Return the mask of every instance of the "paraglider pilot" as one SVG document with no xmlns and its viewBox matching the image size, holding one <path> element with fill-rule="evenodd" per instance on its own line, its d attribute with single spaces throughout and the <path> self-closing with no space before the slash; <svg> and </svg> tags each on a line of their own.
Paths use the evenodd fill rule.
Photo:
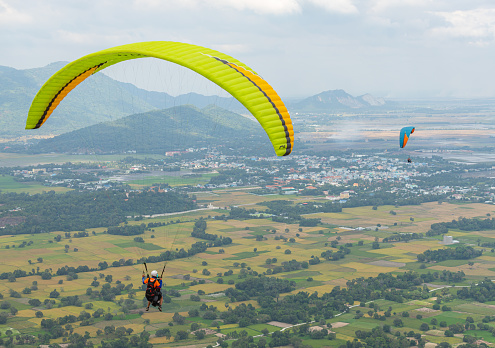
<svg viewBox="0 0 495 348">
<path fill-rule="evenodd" d="M 145 275 L 143 271 L 142 280 L 143 284 L 147 284 L 146 293 L 146 299 L 148 300 L 148 304 L 146 310 L 149 311 L 150 304 L 156 307 L 158 306 L 159 311 L 162 311 L 162 305 L 163 299 L 161 291 L 162 283 L 162 279 L 158 279 L 158 273 L 155 269 L 151 273 L 151 277 L 145 278 Z"/>
<path fill-rule="evenodd" d="M 409 163 L 413 162 L 412 161 L 411 158 L 408 158 L 407 161 Z"/>
</svg>

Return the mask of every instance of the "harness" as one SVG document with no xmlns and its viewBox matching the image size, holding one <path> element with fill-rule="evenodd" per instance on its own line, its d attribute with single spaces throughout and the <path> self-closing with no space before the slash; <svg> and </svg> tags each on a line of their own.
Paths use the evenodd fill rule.
<svg viewBox="0 0 495 348">
<path fill-rule="evenodd" d="M 161 292 L 159 287 L 156 286 L 156 282 L 158 282 L 158 279 L 154 278 L 148 278 L 147 286 L 145 295 L 147 300 L 151 302 L 153 306 L 157 306 L 161 296 Z"/>
</svg>

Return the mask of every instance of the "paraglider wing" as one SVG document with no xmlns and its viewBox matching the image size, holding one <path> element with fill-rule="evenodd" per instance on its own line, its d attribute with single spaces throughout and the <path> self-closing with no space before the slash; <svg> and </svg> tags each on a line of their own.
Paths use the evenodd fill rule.
<svg viewBox="0 0 495 348">
<path fill-rule="evenodd" d="M 105 68 L 120 62 L 137 58 L 152 57 L 169 61 L 186 67 L 202 75 L 227 91 L 247 108 L 262 126 L 267 134 L 278 156 L 285 156 L 291 153 L 294 140 L 293 128 L 289 113 L 281 99 L 269 84 L 249 67 L 237 60 L 227 55 L 217 51 L 199 46 L 176 42 L 156 41 L 130 44 L 107 49 L 90 54 L 70 63 L 53 75 L 41 88 L 34 99 L 30 108 L 26 124 L 26 129 L 35 129 L 41 127 L 67 94 L 88 77 Z"/>
<path fill-rule="evenodd" d="M 415 129 L 415 127 L 405 127 L 401 129 L 400 134 L 400 148 L 404 148 L 406 145 L 408 141 L 411 134 L 414 133 Z"/>
</svg>

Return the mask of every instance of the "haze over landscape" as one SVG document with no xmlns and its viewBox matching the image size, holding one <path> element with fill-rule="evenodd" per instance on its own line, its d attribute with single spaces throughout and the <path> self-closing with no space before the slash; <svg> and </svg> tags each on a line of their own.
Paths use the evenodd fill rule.
<svg viewBox="0 0 495 348">
<path fill-rule="evenodd" d="M 84 3 L 50 0 L 45 2 L 0 0 L 0 163 L 0 347 L 136 347 L 343 348 L 388 347 L 495 348 L 495 218 L 495 89 L 493 68 L 495 8 L 491 1 L 323 0 L 104 1 Z M 153 272 L 164 284 L 158 293 L 142 282 Z M 93 52 L 132 43 L 127 47 L 69 63 Z M 172 41 L 177 43 L 139 44 L 148 41 Z"/>
</svg>

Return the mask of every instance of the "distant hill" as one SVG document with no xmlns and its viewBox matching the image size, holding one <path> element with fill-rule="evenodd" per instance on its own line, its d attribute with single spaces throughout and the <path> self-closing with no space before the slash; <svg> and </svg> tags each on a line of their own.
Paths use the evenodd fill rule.
<svg viewBox="0 0 495 348">
<path fill-rule="evenodd" d="M 167 108 L 178 105 L 189 104 L 201 108 L 211 104 L 241 113 L 247 112 L 243 106 L 235 99 L 215 96 L 208 96 L 192 93 L 174 97 L 166 93 L 146 91 L 131 84 L 117 81 L 101 73 L 95 74 L 82 83 L 65 98 L 46 123 L 50 127 L 43 127 L 35 131 L 25 131 L 25 122 L 30 105 L 39 88 L 58 70 L 68 63 L 56 62 L 41 68 L 18 70 L 10 67 L 0 66 L 0 138 L 10 138 L 24 136 L 59 134 L 103 122 L 120 118 L 131 114 Z"/>
<path fill-rule="evenodd" d="M 366 94 L 361 96 L 355 97 L 342 90 L 329 90 L 331 91 L 326 91 L 313 96 L 309 97 L 291 105 L 289 109 L 300 112 L 327 112 L 339 110 L 362 109 L 377 107 L 382 107 L 386 105 L 384 98 L 376 98 L 369 94 Z"/>
<path fill-rule="evenodd" d="M 262 152 L 271 151 L 271 145 L 261 126 L 255 121 L 216 106 L 211 106 L 201 109 L 191 106 L 177 106 L 171 108 L 132 115 L 121 119 L 90 126 L 51 138 L 42 140 L 31 147 L 29 152 L 42 153 L 56 152 L 61 153 L 123 153 L 133 151 L 140 153 L 163 153 L 167 151 L 182 150 L 191 147 L 225 146 L 235 149 L 246 148 L 246 153 L 254 149 L 258 155 Z"/>
</svg>

